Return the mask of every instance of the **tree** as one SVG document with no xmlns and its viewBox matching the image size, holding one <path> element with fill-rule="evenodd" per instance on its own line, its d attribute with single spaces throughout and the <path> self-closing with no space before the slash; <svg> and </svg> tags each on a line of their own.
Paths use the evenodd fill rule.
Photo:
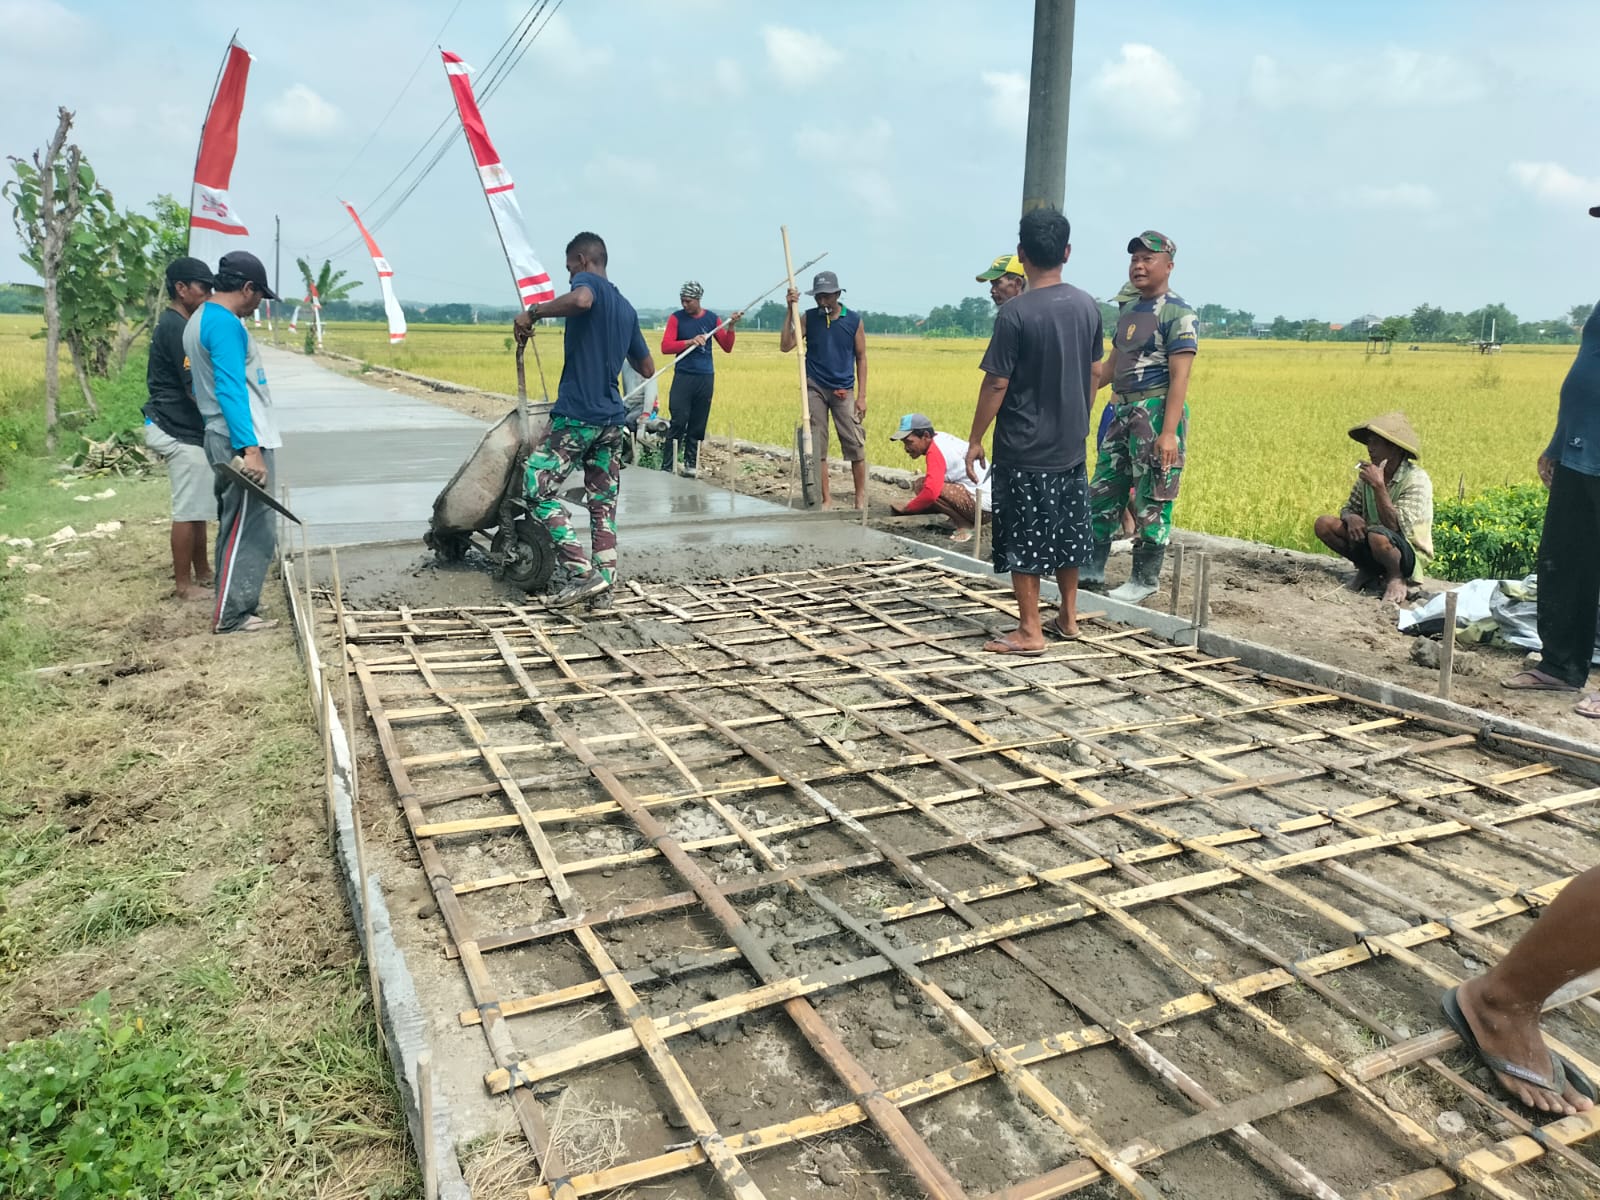
<svg viewBox="0 0 1600 1200">
<path fill-rule="evenodd" d="M 186 255 L 189 227 L 189 209 L 165 192 L 149 204 L 154 214 L 146 226 L 148 238 L 142 273 L 143 293 L 141 311 L 128 313 L 114 354 L 114 369 L 120 371 L 133 344 L 140 335 L 153 328 L 168 303 L 165 275 L 167 264 Z"/>
<path fill-rule="evenodd" d="M 1569 314 L 1569 322 L 1574 329 L 1580 329 L 1586 322 L 1596 306 L 1588 303 L 1582 303 L 1571 307 Z"/>
<path fill-rule="evenodd" d="M 333 269 L 330 261 L 325 259 L 319 271 L 314 277 L 307 259 L 301 258 L 296 260 L 307 289 L 308 297 L 314 288 L 321 304 L 347 299 L 354 290 L 361 286 L 358 280 L 342 281 L 349 272 Z"/>
<path fill-rule="evenodd" d="M 46 433 L 47 447 L 54 452 L 59 410 L 59 383 L 58 360 L 61 333 L 58 282 L 69 239 L 83 205 L 82 189 L 94 187 L 94 176 L 76 145 L 65 143 L 75 115 L 62 106 L 58 109 L 58 127 L 44 150 L 34 152 L 32 165 L 16 156 L 9 157 L 16 178 L 5 183 L 2 194 L 13 204 L 13 221 L 25 251 L 22 258 L 39 273 L 44 286 L 45 344 Z"/>
<path fill-rule="evenodd" d="M 1409 341 L 1413 334 L 1413 326 L 1409 317 L 1402 315 L 1386 317 L 1377 328 L 1388 341 Z"/>
</svg>

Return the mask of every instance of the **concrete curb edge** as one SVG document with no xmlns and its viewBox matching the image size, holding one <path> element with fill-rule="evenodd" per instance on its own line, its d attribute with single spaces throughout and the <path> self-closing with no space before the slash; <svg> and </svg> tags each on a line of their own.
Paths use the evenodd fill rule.
<svg viewBox="0 0 1600 1200">
<path fill-rule="evenodd" d="M 380 994 L 374 1001 L 414 1149 L 423 1146 L 423 1134 L 417 1064 L 419 1054 L 429 1050 L 428 1026 L 405 956 L 395 939 L 378 874 L 368 870 L 368 896 L 362 898 L 357 862 L 351 782 L 354 757 L 334 700 L 337 696 L 331 678 L 328 682 L 330 735 L 333 756 L 330 803 L 337 826 L 334 857 L 341 876 L 356 936 L 377 968 Z M 472 1200 L 455 1151 L 451 1114 L 437 1086 L 433 1089 L 432 1118 L 434 1137 L 432 1156 L 438 1175 L 438 1200 Z M 297 643 L 312 686 L 313 711 L 320 707 L 325 669 L 302 621 L 303 590 L 297 597 L 295 564 L 286 556 L 281 561 L 282 578 Z M 364 902 L 371 919 L 372 944 L 365 944 Z"/>
</svg>

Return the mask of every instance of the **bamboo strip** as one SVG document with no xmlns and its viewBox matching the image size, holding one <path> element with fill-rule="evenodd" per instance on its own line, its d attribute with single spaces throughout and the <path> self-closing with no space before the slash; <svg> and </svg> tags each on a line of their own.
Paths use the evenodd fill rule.
<svg viewBox="0 0 1600 1200">
<path fill-rule="evenodd" d="M 964 1193 L 949 1170 L 935 1156 L 895 1106 L 884 1100 L 876 1082 L 809 1003 L 796 994 L 785 1001 L 785 1010 L 818 1055 L 864 1103 L 875 1124 L 932 1197 L 961 1197 Z M 759 940 L 750 934 L 742 919 L 671 835 L 645 809 L 636 804 L 626 786 L 603 766 L 552 710 L 539 707 L 540 715 L 550 729 L 569 743 L 569 749 L 586 764 L 643 835 L 660 849 L 680 877 L 687 883 L 759 977 L 771 982 L 784 976 Z M 491 631 L 512 675 L 538 705 L 538 689 L 516 661 L 502 635 Z M 640 1009 L 639 1026 L 656 1033 L 652 1019 Z M 559 659 L 543 631 L 536 631 L 553 659 Z M 580 928 L 578 936 L 593 939 L 593 933 Z M 562 663 L 562 671 L 571 677 L 571 671 Z"/>
</svg>

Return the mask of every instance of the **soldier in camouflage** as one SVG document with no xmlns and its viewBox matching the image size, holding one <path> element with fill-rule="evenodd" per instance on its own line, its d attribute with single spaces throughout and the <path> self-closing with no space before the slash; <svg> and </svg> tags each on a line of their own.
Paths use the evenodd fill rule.
<svg viewBox="0 0 1600 1200">
<path fill-rule="evenodd" d="M 1103 589 L 1111 543 L 1132 489 L 1136 535 L 1129 581 L 1109 594 L 1114 598 L 1137 603 L 1157 590 L 1185 458 L 1188 383 L 1198 344 L 1198 317 L 1182 298 L 1168 290 L 1175 249 L 1173 240 L 1155 231 L 1146 231 L 1129 241 L 1129 284 L 1135 294 L 1122 300 L 1111 352 L 1097 367 L 1097 387 L 1111 384 L 1114 395 L 1089 494 L 1095 543 L 1092 560 L 1080 570 L 1080 586 Z"/>
</svg>

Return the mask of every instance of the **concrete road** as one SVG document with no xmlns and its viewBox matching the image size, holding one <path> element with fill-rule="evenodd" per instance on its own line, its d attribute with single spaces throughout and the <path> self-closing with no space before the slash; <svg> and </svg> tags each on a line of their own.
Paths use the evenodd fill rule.
<svg viewBox="0 0 1600 1200">
<path fill-rule="evenodd" d="M 373 383 L 334 372 L 301 355 L 263 345 L 262 349 L 284 445 L 277 458 L 277 481 L 316 547 L 395 542 L 419 551 L 435 497 L 477 444 L 487 423 L 428 401 L 386 390 L 376 375 Z M 718 577 L 740 572 L 740 556 L 751 555 L 746 570 L 758 570 L 771 556 L 755 551 L 804 550 L 797 565 L 886 557 L 906 552 L 906 542 L 859 526 L 845 513 L 803 513 L 701 481 L 632 467 L 624 471 L 618 509 L 619 547 L 624 572 L 647 563 L 653 575 L 679 563 L 685 576 Z M 579 531 L 587 531 L 587 512 L 568 505 Z M 568 489 L 582 485 L 576 472 Z"/>
</svg>

